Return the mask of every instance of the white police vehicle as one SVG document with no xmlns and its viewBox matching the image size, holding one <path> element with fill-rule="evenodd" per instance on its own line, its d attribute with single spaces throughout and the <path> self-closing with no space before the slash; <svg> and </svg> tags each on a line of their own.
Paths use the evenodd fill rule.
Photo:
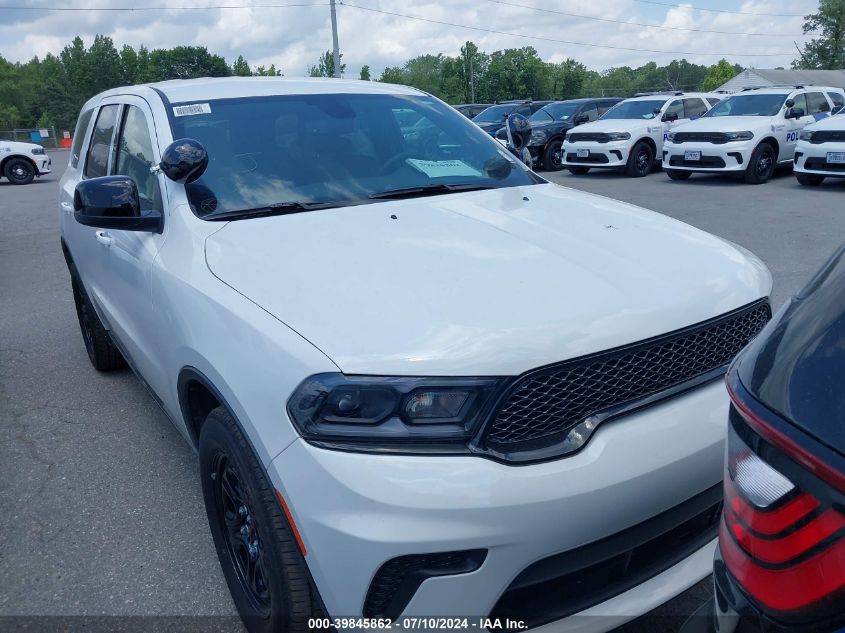
<svg viewBox="0 0 845 633">
<path fill-rule="evenodd" d="M 23 185 L 31 183 L 35 177 L 45 175 L 51 171 L 51 158 L 46 155 L 44 148 L 40 145 L 30 143 L 0 140 L 0 176 L 4 176 L 11 184 Z"/>
<path fill-rule="evenodd" d="M 794 158 L 794 172 L 799 184 L 812 186 L 821 184 L 826 177 L 845 177 L 845 111 L 806 127 L 799 135 Z"/>
<path fill-rule="evenodd" d="M 844 94 L 842 89 L 811 86 L 786 86 L 744 90 L 725 99 L 701 118 L 677 127 L 669 133 L 663 152 L 663 169 L 672 180 L 686 180 L 695 172 L 730 173 L 743 176 L 748 184 L 761 184 L 769 180 L 778 165 L 792 163 L 799 134 L 807 126 L 820 119 L 828 117 Z"/>
<path fill-rule="evenodd" d="M 653 169 L 655 158 L 660 158 L 664 141 L 669 130 L 684 122 L 701 116 L 725 96 L 720 94 L 674 92 L 645 95 L 625 100 L 609 110 L 597 121 L 585 124 L 568 133 L 564 142 L 564 153 L 562 163 L 572 174 L 585 174 L 592 168 L 605 168 L 622 169 L 628 176 L 643 177 Z"/>
</svg>

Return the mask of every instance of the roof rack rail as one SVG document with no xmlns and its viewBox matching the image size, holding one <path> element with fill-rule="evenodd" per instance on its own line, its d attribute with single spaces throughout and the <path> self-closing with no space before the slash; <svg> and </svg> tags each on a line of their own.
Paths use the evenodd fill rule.
<svg viewBox="0 0 845 633">
<path fill-rule="evenodd" d="M 653 91 L 639 92 L 634 95 L 634 97 L 650 96 L 657 95 L 669 95 L 680 96 L 685 94 L 683 91 L 667 90 L 665 91 Z"/>
<path fill-rule="evenodd" d="M 764 89 L 775 88 L 786 88 L 803 89 L 807 87 L 807 85 L 801 84 L 772 84 L 765 86 L 754 86 L 746 87 L 742 88 L 742 91 L 748 91 Z"/>
</svg>

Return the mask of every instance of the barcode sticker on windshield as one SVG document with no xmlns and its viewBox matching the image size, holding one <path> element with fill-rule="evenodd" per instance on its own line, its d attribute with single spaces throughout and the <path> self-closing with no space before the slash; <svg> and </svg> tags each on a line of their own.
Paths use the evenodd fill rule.
<svg viewBox="0 0 845 633">
<path fill-rule="evenodd" d="M 198 115 L 211 113 L 211 109 L 209 103 L 201 103 L 197 104 L 193 104 L 176 106 L 173 107 L 173 112 L 175 117 Z"/>
</svg>

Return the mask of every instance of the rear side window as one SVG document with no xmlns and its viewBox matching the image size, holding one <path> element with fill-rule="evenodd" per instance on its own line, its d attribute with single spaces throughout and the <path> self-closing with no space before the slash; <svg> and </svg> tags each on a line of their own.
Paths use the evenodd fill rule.
<svg viewBox="0 0 845 633">
<path fill-rule="evenodd" d="M 809 109 L 808 114 L 815 114 L 829 112 L 830 110 L 830 106 L 822 92 L 812 92 L 807 95 Z"/>
<path fill-rule="evenodd" d="M 89 178 L 99 177 L 107 175 L 109 158 L 119 105 L 105 105 L 100 110 L 93 131 L 86 159 L 85 176 Z"/>
<path fill-rule="evenodd" d="M 691 98 L 689 99 L 684 99 L 684 109 L 686 118 L 700 117 L 706 112 L 708 108 L 703 100 L 698 98 Z"/>
<path fill-rule="evenodd" d="M 839 93 L 829 92 L 828 95 L 833 103 L 835 107 L 839 108 L 845 106 L 845 97 Z"/>
<path fill-rule="evenodd" d="M 93 108 L 83 112 L 78 119 L 74 134 L 72 143 L 70 164 L 72 168 L 76 168 L 78 164 L 81 150 L 88 127 L 94 111 Z"/>
<path fill-rule="evenodd" d="M 587 106 L 583 108 L 580 114 L 582 116 L 586 115 L 590 122 L 597 120 L 599 116 L 598 110 L 596 105 L 592 104 Z"/>
</svg>

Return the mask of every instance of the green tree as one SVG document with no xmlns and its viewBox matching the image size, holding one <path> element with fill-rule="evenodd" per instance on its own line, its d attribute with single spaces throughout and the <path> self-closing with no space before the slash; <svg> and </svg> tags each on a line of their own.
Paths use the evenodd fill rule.
<svg viewBox="0 0 845 633">
<path fill-rule="evenodd" d="M 793 62 L 793 67 L 808 69 L 842 69 L 845 65 L 845 0 L 820 0 L 818 12 L 806 16 L 803 28 L 804 33 L 819 33 L 819 36 L 808 42 L 800 52 L 801 57 Z"/>
<path fill-rule="evenodd" d="M 312 77 L 334 77 L 335 66 L 332 51 L 325 51 L 319 58 L 317 65 L 308 67 L 308 74 Z M 339 54 L 340 68 L 340 76 L 345 72 L 346 66 L 342 61 L 342 53 Z"/>
<path fill-rule="evenodd" d="M 710 67 L 706 76 L 702 83 L 702 90 L 707 91 L 715 90 L 737 75 L 737 68 L 725 59 L 722 59 L 718 62 Z"/>
<path fill-rule="evenodd" d="M 248 63 L 242 55 L 239 55 L 236 61 L 232 65 L 232 75 L 236 76 L 240 76 L 244 77 L 253 75 Z"/>
<path fill-rule="evenodd" d="M 275 65 L 271 63 L 270 67 L 266 68 L 263 66 L 258 66 L 252 74 L 254 76 L 282 76 L 282 73 L 280 69 L 276 69 Z"/>
<path fill-rule="evenodd" d="M 362 80 L 367 81 L 371 80 L 370 69 L 369 65 L 364 65 L 361 67 L 359 79 Z"/>
<path fill-rule="evenodd" d="M 150 54 L 150 63 L 156 80 L 181 79 L 186 79 L 202 77 L 214 77 L 229 76 L 233 73 L 223 57 L 210 53 L 205 47 L 187 46 L 180 46 L 172 49 L 155 49 Z"/>
<path fill-rule="evenodd" d="M 558 64 L 554 64 L 550 70 L 552 79 L 551 94 L 552 98 L 562 100 L 571 99 L 580 95 L 588 76 L 587 68 L 581 63 L 568 57 L 565 61 Z"/>
</svg>

